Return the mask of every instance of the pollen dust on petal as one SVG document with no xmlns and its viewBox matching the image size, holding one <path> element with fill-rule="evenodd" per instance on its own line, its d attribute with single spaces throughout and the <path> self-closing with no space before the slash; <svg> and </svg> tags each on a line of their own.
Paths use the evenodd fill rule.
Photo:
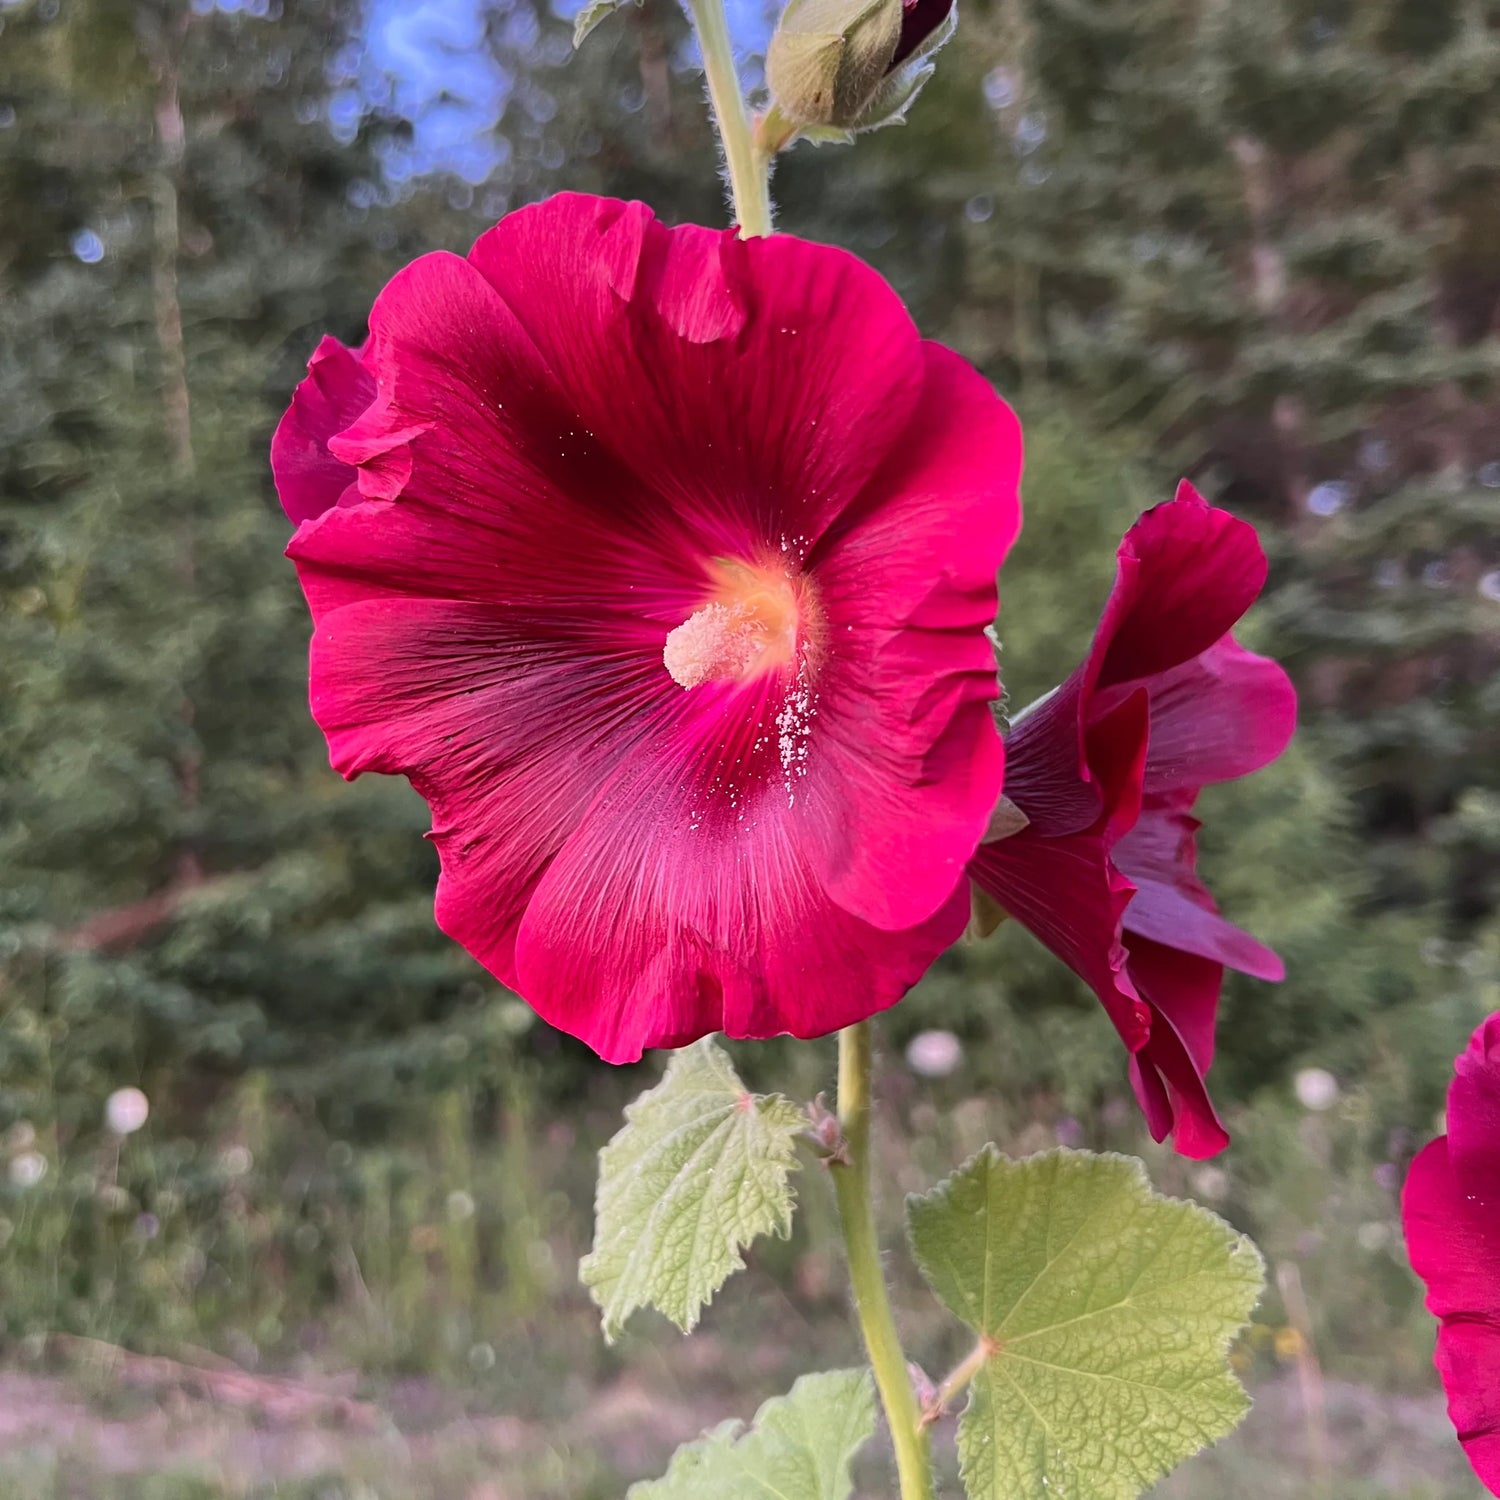
<svg viewBox="0 0 1500 1500">
<path fill-rule="evenodd" d="M 667 635 L 663 655 L 664 663 L 673 680 L 685 688 L 694 688 L 708 681 L 724 678 L 738 678 L 749 670 L 765 648 L 767 635 L 754 610 L 742 605 L 727 605 L 713 601 L 699 609 Z"/>
</svg>

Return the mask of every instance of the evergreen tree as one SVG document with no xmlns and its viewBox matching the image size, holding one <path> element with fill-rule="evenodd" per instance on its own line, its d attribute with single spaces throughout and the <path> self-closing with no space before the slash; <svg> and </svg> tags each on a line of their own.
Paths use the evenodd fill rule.
<svg viewBox="0 0 1500 1500">
<path fill-rule="evenodd" d="M 350 202 L 376 173 L 373 138 L 339 146 L 324 126 L 326 57 L 349 36 L 350 7 L 308 5 L 277 21 L 197 13 L 166 0 L 94 0 L 51 16 L 40 6 L 5 17 L 0 93 L 15 122 L 0 138 L 0 388 L 0 524 L 4 529 L 0 710 L 7 815 L 0 836 L 5 953 L 4 1114 L 36 1116 L 42 1093 L 92 1124 L 104 1089 L 139 1080 L 160 1098 L 254 1063 L 310 1063 L 353 1040 L 420 1026 L 490 992 L 472 966 L 431 928 L 432 865 L 420 805 L 402 786 L 377 780 L 347 791 L 332 774 L 305 707 L 306 618 L 281 550 L 287 530 L 270 488 L 265 445 L 317 327 L 359 337 L 364 310 L 395 256 L 421 232 L 415 211 L 376 226 Z"/>
<path fill-rule="evenodd" d="M 1494 833 L 1500 717 L 1500 547 L 1494 528 L 1500 484 L 1500 257 L 1494 216 L 1500 160 L 1500 8 L 1483 0 L 1277 0 L 1253 6 L 1178 0 L 1019 0 L 979 26 L 987 44 L 969 53 L 966 89 L 989 102 L 991 149 L 954 152 L 950 171 L 922 176 L 928 219 L 968 220 L 961 246 L 946 247 L 955 287 L 943 321 L 953 338 L 1005 383 L 1035 378 L 1085 399 L 1091 425 L 1145 435 L 1167 473 L 1180 469 L 1264 525 L 1276 556 L 1272 643 L 1297 673 L 1318 745 L 1352 780 L 1382 903 L 1438 910 L 1462 930 L 1495 911 L 1499 848 Z M 894 143 L 887 171 L 908 181 L 923 144 Z"/>
</svg>

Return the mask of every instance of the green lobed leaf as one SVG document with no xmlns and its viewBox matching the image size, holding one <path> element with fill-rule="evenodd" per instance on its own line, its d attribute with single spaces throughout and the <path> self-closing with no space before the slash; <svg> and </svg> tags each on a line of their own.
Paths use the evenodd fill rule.
<svg viewBox="0 0 1500 1500">
<path fill-rule="evenodd" d="M 995 1346 L 976 1377 L 958 1429 L 962 1473 L 970 1500 L 1131 1500 L 1175 1465 L 1232 1430 L 1248 1408 L 1248 1398 L 1226 1363 L 1227 1346 L 1247 1322 L 1264 1284 L 1263 1263 L 1252 1243 L 1204 1208 L 1154 1194 L 1141 1163 L 1129 1158 L 1061 1150 L 1013 1163 L 989 1145 L 932 1193 L 907 1200 L 911 1242 L 924 1276 L 948 1308 Z"/>
<path fill-rule="evenodd" d="M 707 1038 L 673 1055 L 662 1082 L 626 1108 L 626 1124 L 600 1153 L 594 1249 L 581 1263 L 580 1276 L 602 1311 L 605 1338 L 612 1341 L 635 1308 L 654 1306 L 687 1332 L 695 1326 L 702 1308 L 730 1275 L 743 1266 L 742 1249 L 762 1233 L 789 1234 L 795 1196 L 787 1178 L 796 1165 L 794 1143 L 807 1121 L 799 1109 L 781 1096 L 755 1097 L 746 1091 L 723 1050 Z"/>
<path fill-rule="evenodd" d="M 632 1485 L 626 1500 L 813 1500 L 847 1500 L 853 1488 L 849 1464 L 860 1446 L 873 1434 L 875 1422 L 873 1385 L 868 1371 L 850 1370 L 807 1375 L 797 1381 L 788 1395 L 765 1402 L 742 1437 L 739 1422 L 727 1422 L 703 1438 L 676 1451 L 665 1477 Z"/>
</svg>

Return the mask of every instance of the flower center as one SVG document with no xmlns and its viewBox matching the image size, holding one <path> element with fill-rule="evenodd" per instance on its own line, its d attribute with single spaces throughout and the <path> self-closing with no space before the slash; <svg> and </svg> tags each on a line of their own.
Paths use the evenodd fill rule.
<svg viewBox="0 0 1500 1500">
<path fill-rule="evenodd" d="M 667 635 L 662 657 L 672 679 L 687 690 L 717 680 L 739 680 L 789 664 L 796 655 L 805 583 L 772 566 L 758 567 L 739 562 L 719 561 L 713 565 L 714 585 L 710 598 Z"/>
</svg>

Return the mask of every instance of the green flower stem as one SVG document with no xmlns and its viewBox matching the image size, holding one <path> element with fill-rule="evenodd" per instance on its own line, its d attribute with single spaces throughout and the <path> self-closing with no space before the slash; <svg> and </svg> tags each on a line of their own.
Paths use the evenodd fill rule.
<svg viewBox="0 0 1500 1500">
<path fill-rule="evenodd" d="M 724 149 L 735 214 L 742 238 L 770 235 L 772 231 L 772 214 L 769 190 L 769 158 L 756 151 L 746 107 L 740 88 L 722 0 L 686 0 L 701 50 L 713 114 Z"/>
<path fill-rule="evenodd" d="M 784 116 L 777 105 L 773 101 L 764 112 L 754 119 L 752 137 L 757 167 L 768 179 L 773 159 L 794 141 L 799 132 L 799 127 Z"/>
<path fill-rule="evenodd" d="M 895 1325 L 883 1275 L 871 1195 L 871 1102 L 872 1040 L 869 1022 L 862 1022 L 839 1032 L 838 1105 L 844 1153 L 829 1164 L 841 1221 L 858 1319 L 893 1441 L 902 1500 L 933 1500 L 929 1441 Z"/>
</svg>

